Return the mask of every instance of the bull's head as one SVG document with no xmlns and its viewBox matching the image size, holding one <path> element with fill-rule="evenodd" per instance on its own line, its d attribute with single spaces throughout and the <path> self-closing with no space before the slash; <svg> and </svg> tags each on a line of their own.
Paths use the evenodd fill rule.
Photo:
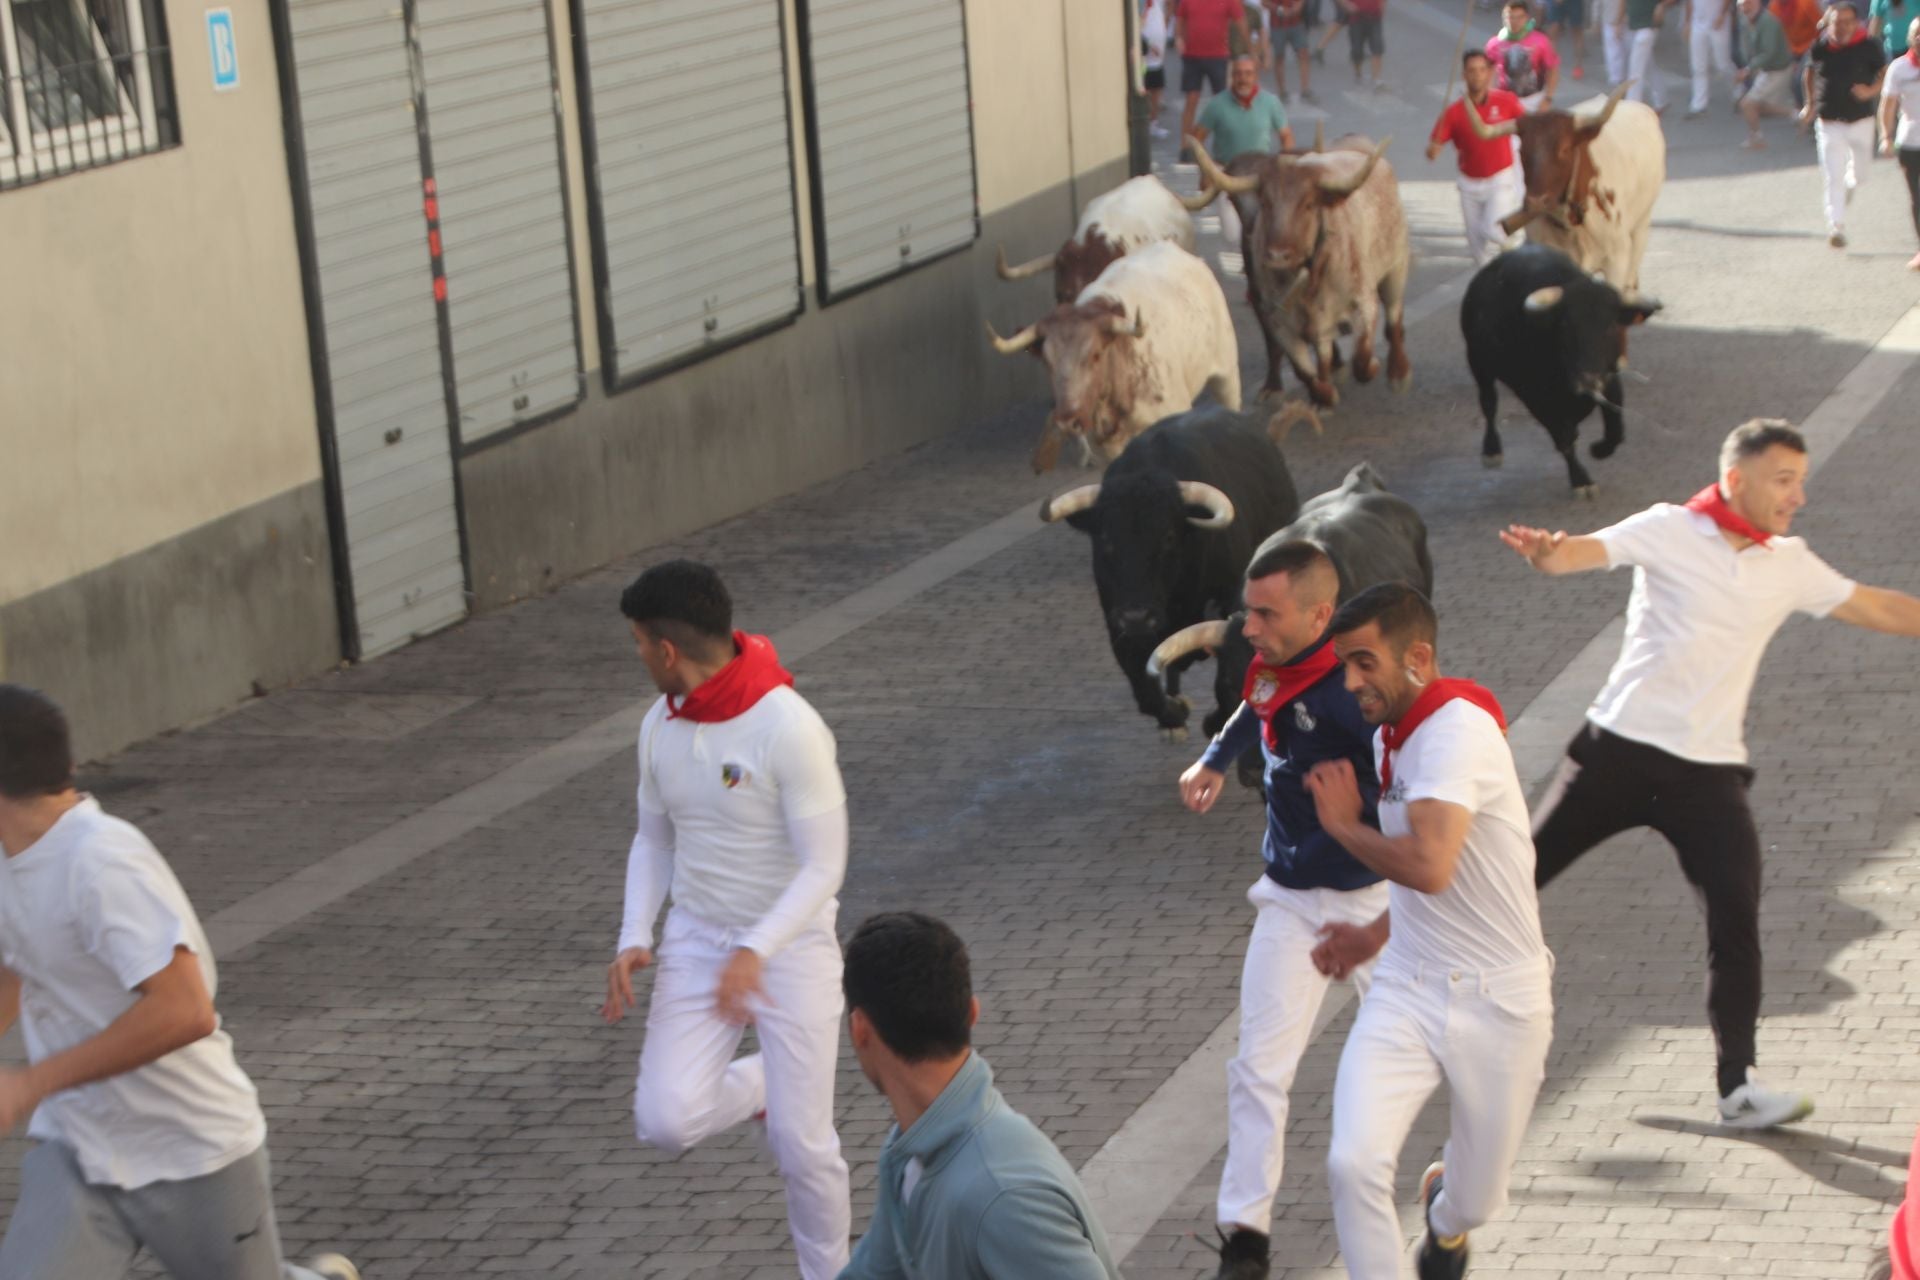
<svg viewBox="0 0 1920 1280">
<path fill-rule="evenodd" d="M 1104 483 L 1084 485 L 1051 497 L 1040 506 L 1041 520 L 1051 523 L 1063 521 L 1091 536 L 1094 573 L 1115 651 L 1124 669 L 1143 669 L 1152 649 L 1165 635 L 1172 591 L 1189 576 L 1201 545 L 1198 540 L 1233 523 L 1235 507 L 1222 489 L 1208 483 L 1176 479 L 1165 471 L 1110 473 Z"/>
<path fill-rule="evenodd" d="M 1208 184 L 1232 195 L 1256 195 L 1259 204 L 1257 242 L 1250 245 L 1258 264 L 1284 277 L 1308 266 L 1324 235 L 1324 213 L 1356 193 L 1366 183 L 1390 143 L 1391 137 L 1370 148 L 1356 165 L 1352 158 L 1354 147 L 1343 145 L 1328 153 L 1313 152 L 1306 156 L 1284 155 L 1273 156 L 1252 173 L 1235 174 L 1221 169 L 1196 141 L 1189 140 Z"/>
<path fill-rule="evenodd" d="M 1481 118 L 1469 97 L 1462 101 L 1470 125 L 1483 140 L 1517 136 L 1526 192 L 1524 207 L 1502 220 L 1503 229 L 1511 236 L 1536 218 L 1544 217 L 1563 230 L 1584 220 L 1587 191 L 1596 175 L 1587 150 L 1610 119 L 1632 82 L 1616 86 L 1600 110 L 1585 118 L 1562 110 L 1551 110 L 1491 124 Z"/>
<path fill-rule="evenodd" d="M 1529 323 L 1552 333 L 1559 366 L 1566 373 L 1571 391 L 1605 403 L 1605 385 L 1627 362 L 1627 329 L 1644 322 L 1662 307 L 1658 300 L 1642 297 L 1627 299 L 1598 275 L 1577 277 L 1565 284 L 1538 288 L 1525 299 L 1524 309 Z"/>
<path fill-rule="evenodd" d="M 1122 430 L 1133 407 L 1141 365 L 1134 345 L 1146 332 L 1139 316 L 1127 317 L 1122 302 L 1102 296 L 1080 303 L 1059 305 L 1050 314 L 1007 339 L 987 328 L 996 350 L 1003 356 L 1029 350 L 1049 366 L 1056 401 L 1043 440 L 1053 439 L 1055 452 L 1059 433 L 1078 435 L 1100 445 Z M 1036 470 L 1046 470 L 1052 456 L 1036 455 Z"/>
</svg>

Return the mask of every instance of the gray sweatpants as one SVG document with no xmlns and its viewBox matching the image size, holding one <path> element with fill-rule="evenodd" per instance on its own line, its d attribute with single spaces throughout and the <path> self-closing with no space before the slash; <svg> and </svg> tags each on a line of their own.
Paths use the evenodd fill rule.
<svg viewBox="0 0 1920 1280">
<path fill-rule="evenodd" d="M 176 1280 L 324 1280 L 317 1273 L 283 1263 L 273 1206 L 266 1145 L 216 1172 L 189 1180 L 157 1182 L 134 1190 L 85 1183 L 73 1151 L 62 1143 L 44 1141 L 29 1151 L 22 1164 L 20 1194 L 0 1248 L 0 1280 L 120 1280 L 144 1246 Z"/>
</svg>

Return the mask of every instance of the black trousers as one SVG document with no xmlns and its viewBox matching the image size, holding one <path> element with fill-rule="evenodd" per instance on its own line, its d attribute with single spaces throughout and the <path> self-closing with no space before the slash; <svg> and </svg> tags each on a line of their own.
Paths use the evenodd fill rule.
<svg viewBox="0 0 1920 1280">
<path fill-rule="evenodd" d="M 1920 148 L 1903 147 L 1896 152 L 1905 177 L 1910 201 L 1910 205 L 1916 236 L 1920 236 Z"/>
<path fill-rule="evenodd" d="M 1535 818 L 1536 884 L 1543 888 L 1587 850 L 1618 833 L 1643 826 L 1657 830 L 1675 848 L 1682 871 L 1701 898 L 1706 912 L 1709 975 L 1707 1001 L 1709 1021 L 1716 1041 L 1721 1096 L 1743 1084 L 1747 1068 L 1755 1063 L 1755 1033 L 1762 993 L 1762 960 L 1757 926 L 1761 888 L 1761 851 L 1747 796 L 1754 772 L 1743 766 L 1696 763 L 1586 724 L 1575 736 Z"/>
</svg>

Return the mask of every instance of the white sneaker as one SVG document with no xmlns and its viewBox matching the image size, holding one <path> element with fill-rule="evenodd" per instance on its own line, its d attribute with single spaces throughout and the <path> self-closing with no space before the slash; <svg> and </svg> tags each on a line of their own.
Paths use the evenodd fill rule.
<svg viewBox="0 0 1920 1280">
<path fill-rule="evenodd" d="M 330 1280 L 362 1280 L 361 1272 L 349 1259 L 337 1253 L 318 1254 L 307 1261 L 307 1267 Z"/>
<path fill-rule="evenodd" d="M 1152 137 L 1162 139 L 1170 136 L 1170 130 L 1165 126 L 1157 122 L 1153 122 L 1150 126 L 1149 132 Z"/>
<path fill-rule="evenodd" d="M 1719 1123 L 1728 1128 L 1753 1130 L 1766 1129 L 1803 1119 L 1814 1111 L 1814 1102 L 1809 1095 L 1771 1089 L 1762 1085 L 1751 1066 L 1748 1070 L 1747 1082 L 1718 1102 Z"/>
</svg>

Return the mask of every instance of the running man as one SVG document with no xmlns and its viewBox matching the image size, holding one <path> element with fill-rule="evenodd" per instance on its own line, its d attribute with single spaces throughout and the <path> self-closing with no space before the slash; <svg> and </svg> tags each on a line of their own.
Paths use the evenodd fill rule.
<svg viewBox="0 0 1920 1280">
<path fill-rule="evenodd" d="M 105 814 L 97 800 L 76 790 L 67 720 L 50 698 L 16 684 L 0 684 L 0 1022 L 0 1032 L 19 1020 L 29 1066 L 0 1068 L 0 1136 L 28 1120 L 27 1136 L 36 1142 L 22 1160 L 19 1193 L 0 1248 L 0 1280 L 118 1280 L 143 1248 L 176 1280 L 359 1280 L 354 1264 L 334 1253 L 315 1257 L 305 1269 L 284 1263 L 272 1199 L 264 1115 L 216 1011 L 217 969 L 196 912 L 163 857 L 136 827 Z"/>
<path fill-rule="evenodd" d="M 1510 240 L 1500 221 L 1521 208 L 1525 198 L 1524 178 L 1516 159 L 1517 141 L 1502 137 L 1486 139 L 1473 129 L 1460 99 L 1442 111 L 1431 133 L 1425 155 L 1431 162 L 1449 142 L 1455 147 L 1460 174 L 1457 181 L 1469 255 L 1476 265 L 1483 265 L 1507 247 Z M 1494 67 L 1486 51 L 1469 49 L 1462 57 L 1465 96 L 1472 100 L 1477 114 L 1487 123 L 1517 119 L 1525 112 L 1518 97 L 1506 90 L 1493 88 Z"/>
<path fill-rule="evenodd" d="M 1339 592 L 1338 572 L 1324 551 L 1310 542 L 1290 541 L 1260 552 L 1246 570 L 1244 633 L 1256 654 L 1245 679 L 1245 699 L 1203 754 L 1180 778 L 1181 799 L 1194 813 L 1208 813 L 1224 787 L 1226 771 L 1257 739 L 1265 760 L 1267 822 L 1263 845 L 1265 872 L 1246 893 L 1257 914 L 1242 970 L 1239 1051 L 1228 1067 L 1228 1150 L 1216 1207 L 1222 1240 L 1219 1280 L 1266 1280 L 1272 1211 L 1282 1174 L 1289 1091 L 1330 980 L 1350 976 L 1364 995 L 1373 955 L 1385 939 L 1369 937 L 1387 905 L 1387 886 L 1322 829 L 1306 787 L 1307 771 L 1324 760 L 1345 760 L 1351 765 L 1362 797 L 1361 821 L 1373 826 L 1378 789 L 1372 760 L 1371 731 L 1345 684 L 1326 632 Z"/>
<path fill-rule="evenodd" d="M 732 603 L 719 575 L 705 565 L 679 559 L 649 569 L 627 587 L 620 600 L 641 660 L 663 696 L 648 710 L 639 733 L 638 829 L 629 853 L 623 922 L 602 1014 L 612 1024 L 634 1003 L 633 974 L 654 962 L 653 925 L 670 885 L 672 892 L 633 1101 L 638 1140 L 677 1156 L 717 1132 L 759 1116 L 786 1185 L 789 1220 L 803 1280 L 833 1280 L 849 1260 L 849 1180 L 832 1116 L 842 997 L 842 956 L 833 927 L 847 858 L 848 815 L 832 732 L 797 692 L 767 638 L 732 630 Z M 755 1024 L 761 1052 L 734 1059 L 748 1021 Z"/>
<path fill-rule="evenodd" d="M 1906 182 L 1915 233 L 1920 238 L 1920 17 L 1915 17 L 1909 25 L 1910 42 L 1906 51 L 1892 61 L 1884 78 L 1879 112 L 1883 154 L 1896 153 Z M 1920 271 L 1920 251 L 1906 265 L 1907 271 Z"/>
<path fill-rule="evenodd" d="M 1828 11 L 1826 34 L 1810 48 L 1804 82 L 1806 105 L 1799 116 L 1802 125 L 1813 124 L 1824 179 L 1825 209 L 1829 230 L 1829 245 L 1837 249 L 1846 248 L 1846 212 L 1857 186 L 1868 178 L 1874 149 L 1875 119 L 1886 62 L 1880 43 L 1868 37 L 1852 0 L 1834 0 Z"/>
<path fill-rule="evenodd" d="M 1697 118 L 1709 109 L 1712 80 L 1716 77 L 1732 78 L 1734 70 L 1732 55 L 1733 17 L 1735 0 L 1683 0 L 1684 25 L 1688 32 L 1691 90 L 1687 119 Z"/>
<path fill-rule="evenodd" d="M 1753 1071 L 1763 975 L 1758 925 L 1762 851 L 1746 796 L 1753 777 L 1743 736 L 1747 705 L 1762 655 L 1775 632 L 1795 612 L 1835 618 L 1869 630 L 1920 636 L 1920 600 L 1896 591 L 1854 584 L 1786 531 L 1806 501 L 1807 445 L 1786 421 L 1759 418 L 1733 429 L 1721 447 L 1718 479 L 1682 506 L 1662 503 L 1585 537 L 1513 525 L 1500 534 L 1505 544 L 1549 576 L 1632 565 L 1635 571 L 1623 649 L 1536 814 L 1537 882 L 1542 888 L 1584 852 L 1617 833 L 1646 825 L 1666 837 L 1705 906 L 1708 942 L 1708 1016 L 1716 1042 L 1720 1123 L 1737 1129 L 1765 1128 L 1803 1118 L 1813 1110 L 1810 1097 L 1764 1086 Z"/>
<path fill-rule="evenodd" d="M 1624 0 L 1618 21 L 1622 30 L 1626 31 L 1627 53 L 1627 75 L 1631 82 L 1627 95 L 1628 100 L 1649 104 L 1659 114 L 1664 114 L 1668 105 L 1665 86 L 1665 78 L 1655 58 L 1656 46 L 1666 12 L 1676 0 Z"/>
<path fill-rule="evenodd" d="M 1559 59 L 1552 42 L 1534 20 L 1527 0 L 1511 0 L 1504 9 L 1505 26 L 1486 42 L 1485 50 L 1494 68 L 1498 87 L 1517 96 L 1528 114 L 1550 109 L 1558 87 Z"/>
<path fill-rule="evenodd" d="M 1399 1280 L 1404 1247 L 1392 1196 L 1397 1160 L 1418 1113 L 1442 1081 L 1449 1087 L 1451 1122 L 1442 1160 L 1427 1169 L 1420 1191 L 1427 1226 L 1416 1255 L 1419 1280 L 1457 1280 L 1467 1271 L 1468 1235 L 1506 1204 L 1511 1170 L 1542 1080 L 1552 1033 L 1551 957 L 1541 939 L 1524 794 L 1504 734 L 1505 718 L 1493 695 L 1472 681 L 1440 678 L 1436 655 L 1437 619 L 1425 596 L 1401 583 L 1364 590 L 1340 608 L 1328 628 L 1363 718 L 1380 727 L 1374 753 L 1381 786 L 1378 832 L 1367 825 L 1355 771 L 1345 759 L 1318 764 L 1307 779 L 1320 822 L 1359 861 L 1390 880 L 1391 931 L 1341 1057 L 1335 1087 L 1329 1173 L 1338 1239 L 1351 1280 Z"/>
</svg>

